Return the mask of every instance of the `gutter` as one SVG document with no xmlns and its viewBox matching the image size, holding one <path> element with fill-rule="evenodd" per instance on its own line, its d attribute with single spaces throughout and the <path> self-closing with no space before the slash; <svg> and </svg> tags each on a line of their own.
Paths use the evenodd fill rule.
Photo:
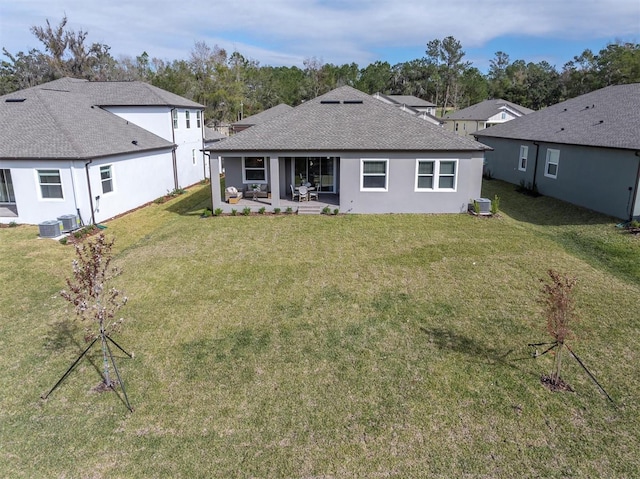
<svg viewBox="0 0 640 479">
<path fill-rule="evenodd" d="M 178 190 L 179 186 L 178 181 L 177 160 L 176 151 L 177 147 L 175 139 L 175 129 L 173 125 L 173 113 L 178 108 L 174 107 L 170 109 L 170 116 L 172 136 L 172 141 L 174 145 L 172 149 L 172 162 L 174 181 L 174 190 Z"/>
<path fill-rule="evenodd" d="M 536 147 L 536 153 L 534 162 L 533 179 L 531 188 L 533 192 L 537 191 L 536 181 L 537 175 L 537 170 L 539 158 L 539 146 L 540 146 L 538 142 L 534 141 L 533 143 Z"/>
<path fill-rule="evenodd" d="M 94 206 L 93 202 L 90 178 L 89 173 L 89 166 L 93 161 L 92 159 L 85 163 L 85 169 L 88 188 L 90 208 L 91 212 L 91 224 L 95 225 L 95 217 Z"/>
<path fill-rule="evenodd" d="M 640 183 L 640 151 L 636 151 L 635 154 L 636 157 L 639 157 L 635 186 L 629 188 L 634 190 L 632 196 L 631 202 L 629 210 L 629 221 L 633 221 L 633 210 L 638 198 L 638 186 Z"/>
</svg>

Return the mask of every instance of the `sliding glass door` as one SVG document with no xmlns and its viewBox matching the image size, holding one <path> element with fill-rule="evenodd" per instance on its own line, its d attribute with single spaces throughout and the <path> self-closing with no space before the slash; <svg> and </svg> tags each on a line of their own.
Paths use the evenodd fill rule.
<svg viewBox="0 0 640 479">
<path fill-rule="evenodd" d="M 336 174 L 337 162 L 335 157 L 295 157 L 292 162 L 293 174 L 295 186 L 308 182 L 315 186 L 319 186 L 319 191 L 330 193 L 336 193 Z"/>
</svg>

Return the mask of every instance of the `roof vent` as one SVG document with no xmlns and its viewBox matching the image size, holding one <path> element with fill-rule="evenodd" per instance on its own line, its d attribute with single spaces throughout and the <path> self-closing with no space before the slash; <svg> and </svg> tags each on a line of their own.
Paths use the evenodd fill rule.
<svg viewBox="0 0 640 479">
<path fill-rule="evenodd" d="M 136 140 L 132 140 L 132 141 L 131 143 L 135 145 L 138 145 L 138 141 Z"/>
<path fill-rule="evenodd" d="M 343 104 L 361 104 L 364 102 L 361 100 L 345 100 L 344 99 Z"/>
<path fill-rule="evenodd" d="M 5 99 L 6 104 L 7 103 L 21 103 L 27 100 L 25 99 L 27 98 L 9 98 Z"/>
<path fill-rule="evenodd" d="M 340 101 L 338 100 L 321 100 L 320 104 L 340 104 Z"/>
</svg>

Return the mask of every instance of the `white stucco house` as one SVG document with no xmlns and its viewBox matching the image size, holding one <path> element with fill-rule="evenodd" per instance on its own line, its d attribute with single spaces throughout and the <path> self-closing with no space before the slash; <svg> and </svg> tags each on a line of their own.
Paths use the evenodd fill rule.
<svg viewBox="0 0 640 479">
<path fill-rule="evenodd" d="M 74 214 L 82 224 L 98 223 L 141 206 L 171 191 L 197 183 L 206 177 L 203 136 L 203 106 L 197 103 L 142 82 L 92 82 L 78 79 L 65 78 L 0 97 L 0 223 L 38 224 Z"/>
</svg>

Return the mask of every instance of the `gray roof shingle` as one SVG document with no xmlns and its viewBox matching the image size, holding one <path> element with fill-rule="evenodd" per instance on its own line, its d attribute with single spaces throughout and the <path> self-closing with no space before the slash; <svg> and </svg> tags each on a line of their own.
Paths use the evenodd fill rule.
<svg viewBox="0 0 640 479">
<path fill-rule="evenodd" d="M 118 154 L 169 148 L 174 147 L 172 143 L 101 108 L 101 106 L 128 105 L 171 105 L 175 99 L 173 106 L 200 107 L 198 104 L 148 85 L 137 82 L 95 82 L 66 78 L 6 95 L 0 97 L 0 130 L 2 138 L 0 145 L 0 159 L 89 159 Z"/>
<path fill-rule="evenodd" d="M 578 145 L 640 150 L 640 83 L 610 86 L 557 104 L 502 124 L 494 126 L 476 133 L 478 137 L 493 137 Z"/>
<path fill-rule="evenodd" d="M 206 148 L 212 151 L 224 152 L 251 151 L 401 151 L 478 151 L 488 149 L 485 145 L 457 135 L 422 119 L 407 114 L 396 107 L 385 103 L 351 87 L 344 86 L 300 105 L 277 117 L 243 131 L 224 141 Z"/>
<path fill-rule="evenodd" d="M 534 110 L 530 109 L 502 99 L 495 99 L 491 100 L 486 100 L 463 109 L 447 114 L 444 119 L 447 120 L 472 120 L 485 121 L 488 119 L 501 112 L 504 107 L 508 107 L 510 109 L 523 115 L 531 114 Z"/>
<path fill-rule="evenodd" d="M 237 122 L 233 123 L 234 126 L 251 126 L 259 124 L 281 115 L 282 114 L 287 112 L 293 108 L 286 104 L 282 103 L 254 115 L 245 118 Z"/>
</svg>

